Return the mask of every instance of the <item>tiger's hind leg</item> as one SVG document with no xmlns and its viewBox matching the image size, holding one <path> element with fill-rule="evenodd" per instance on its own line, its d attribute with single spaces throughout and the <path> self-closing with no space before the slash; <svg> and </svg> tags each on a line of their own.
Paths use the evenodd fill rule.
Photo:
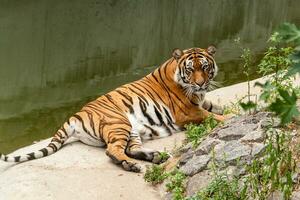
<svg viewBox="0 0 300 200">
<path fill-rule="evenodd" d="M 128 143 L 128 140 L 129 134 L 126 138 L 127 132 L 115 131 L 111 139 L 110 137 L 108 144 L 107 143 L 106 155 L 107 155 L 112 159 L 114 163 L 119 164 L 121 164 L 123 168 L 127 171 L 139 172 L 141 171 L 141 167 L 132 159 L 127 156 L 125 152 L 126 147 Z"/>
<path fill-rule="evenodd" d="M 140 136 L 131 136 L 127 146 L 126 151 L 127 155 L 133 158 L 141 160 L 149 161 L 153 163 L 158 164 L 165 162 L 170 156 L 167 154 L 166 156 L 162 156 L 161 152 L 150 149 L 149 149 L 142 147 L 142 142 Z"/>
</svg>

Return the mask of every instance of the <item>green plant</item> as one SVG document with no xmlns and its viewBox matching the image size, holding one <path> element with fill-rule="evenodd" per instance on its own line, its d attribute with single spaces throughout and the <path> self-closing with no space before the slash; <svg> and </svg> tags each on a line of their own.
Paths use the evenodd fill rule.
<svg viewBox="0 0 300 200">
<path fill-rule="evenodd" d="M 292 121 L 292 118 L 299 115 L 300 114 L 298 110 L 296 105 L 297 97 L 296 92 L 293 90 L 291 94 L 289 92 L 282 89 L 278 89 L 278 93 L 279 93 L 278 97 L 276 97 L 275 101 L 270 104 L 269 109 L 274 112 L 281 118 L 281 122 L 284 124 L 286 124 Z"/>
<path fill-rule="evenodd" d="M 144 180 L 153 184 L 154 185 L 158 184 L 164 181 L 164 180 L 168 180 L 168 182 L 166 185 L 167 191 L 171 192 L 174 200 L 183 200 L 184 198 L 184 194 L 185 190 L 184 183 L 186 177 L 183 172 L 182 172 L 176 168 L 176 169 L 171 172 L 165 172 L 165 170 L 163 166 L 157 165 L 155 164 L 150 167 L 148 167 L 144 176 Z"/>
<path fill-rule="evenodd" d="M 167 160 L 170 156 L 168 152 L 164 151 L 163 151 L 159 153 L 160 160 Z"/>
<path fill-rule="evenodd" d="M 243 47 L 240 42 L 240 38 L 238 38 L 234 40 L 237 45 L 238 43 L 238 45 L 242 52 L 241 57 L 243 61 L 243 72 L 246 76 L 247 80 L 247 95 L 241 98 L 238 102 L 241 107 L 244 111 L 248 111 L 250 115 L 252 110 L 254 109 L 254 112 L 257 108 L 257 103 L 252 101 L 251 99 L 252 93 L 251 95 L 250 78 L 251 66 L 253 63 L 252 55 L 250 49 L 248 48 Z M 244 100 L 246 97 L 247 101 L 245 103 Z"/>
<path fill-rule="evenodd" d="M 171 192 L 172 192 L 172 196 L 174 200 L 183 200 L 184 198 L 185 187 L 184 186 L 184 182 L 186 178 L 186 177 L 184 173 L 176 169 L 174 171 L 169 174 L 169 183 L 166 184 L 167 190 Z"/>
<path fill-rule="evenodd" d="M 285 23 L 281 25 L 278 30 L 278 35 L 281 41 L 286 43 L 290 44 L 295 47 L 294 50 L 293 54 L 290 57 L 290 59 L 294 62 L 289 70 L 289 75 L 295 74 L 300 72 L 300 29 L 299 29 L 293 24 L 287 23 Z"/>
<path fill-rule="evenodd" d="M 217 175 L 210 183 L 206 188 L 200 191 L 194 196 L 186 200 L 242 200 L 246 199 L 246 188 L 244 187 L 240 187 L 240 183 L 241 181 L 237 178 L 228 179 L 230 178 L 225 174 L 221 175 Z"/>
<path fill-rule="evenodd" d="M 147 171 L 146 172 L 144 176 L 144 180 L 153 184 L 154 185 L 155 185 L 162 182 L 163 181 L 168 177 L 168 175 L 165 171 L 163 166 L 157 165 L 155 164 L 145 170 Z"/>
<path fill-rule="evenodd" d="M 237 103 L 235 103 L 231 102 L 230 105 L 226 105 L 224 108 L 223 114 L 225 115 L 232 114 L 237 115 L 241 114 L 241 109 L 239 104 Z"/>
<path fill-rule="evenodd" d="M 212 131 L 218 124 L 218 122 L 212 117 L 214 116 L 210 116 L 204 120 L 202 124 L 197 125 L 193 124 L 189 124 L 185 126 L 186 130 L 186 134 L 188 142 L 192 142 L 193 146 L 195 147 L 200 143 L 202 138 Z"/>
<path fill-rule="evenodd" d="M 254 159 L 251 165 L 248 166 L 248 173 L 249 175 L 246 182 L 248 186 L 251 197 L 255 199 L 265 199 L 269 196 L 272 191 L 278 190 L 282 192 L 285 199 L 289 199 L 291 195 L 293 187 L 292 179 L 292 175 L 295 170 L 295 164 L 292 158 L 292 153 L 289 148 L 290 138 L 288 132 L 280 132 L 277 130 L 270 127 L 267 131 L 268 136 L 267 140 L 266 149 L 264 155 L 261 159 Z"/>
<path fill-rule="evenodd" d="M 260 97 L 267 105 L 268 109 L 276 113 L 281 119 L 282 124 L 286 124 L 290 122 L 294 116 L 300 115 L 296 106 L 296 90 L 293 86 L 292 79 L 293 77 L 289 75 L 288 70 L 291 66 L 293 62 L 290 57 L 294 49 L 290 47 L 280 47 L 280 37 L 278 32 L 275 32 L 269 40 L 272 45 L 267 50 L 259 65 L 259 73 L 263 75 L 271 74 L 268 81 L 263 84 L 257 82 L 256 85 L 262 87 L 263 91 Z"/>
</svg>

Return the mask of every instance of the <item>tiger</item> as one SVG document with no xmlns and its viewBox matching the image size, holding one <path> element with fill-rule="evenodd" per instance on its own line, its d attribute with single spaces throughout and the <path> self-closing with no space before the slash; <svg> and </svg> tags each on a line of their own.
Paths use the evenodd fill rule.
<svg viewBox="0 0 300 200">
<path fill-rule="evenodd" d="M 107 93 L 88 103 L 79 111 L 70 117 L 63 124 L 53 136 L 48 145 L 41 149 L 27 154 L 16 156 L 12 156 L 0 154 L 0 159 L 7 162 L 23 162 L 48 156 L 56 152 L 65 145 L 72 142 L 79 141 L 88 145 L 99 147 L 106 147 L 105 153 L 117 164 L 127 171 L 137 172 L 141 172 L 141 167 L 136 160 L 143 160 L 158 164 L 165 162 L 170 156 L 161 156 L 162 152 L 143 147 L 142 144 L 145 141 L 169 136 L 178 132 L 183 131 L 186 124 L 193 123 L 200 123 L 209 116 L 211 116 L 218 121 L 224 121 L 225 117 L 222 113 L 222 107 L 205 99 L 205 95 L 218 72 L 218 68 L 214 59 L 216 48 L 215 46 L 210 46 L 205 49 L 196 47 L 184 50 L 178 49 L 174 49 L 171 58 L 166 61 L 151 73 L 136 81 L 121 86 Z"/>
</svg>

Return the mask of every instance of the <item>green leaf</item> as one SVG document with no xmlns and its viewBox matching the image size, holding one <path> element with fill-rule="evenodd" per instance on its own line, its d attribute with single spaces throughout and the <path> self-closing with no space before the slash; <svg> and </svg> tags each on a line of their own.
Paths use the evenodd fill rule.
<svg viewBox="0 0 300 200">
<path fill-rule="evenodd" d="M 278 90 L 280 97 L 277 97 L 275 101 L 269 107 L 270 110 L 274 112 L 281 118 L 281 122 L 282 124 L 286 124 L 292 121 L 292 119 L 294 116 L 298 116 L 300 114 L 298 110 L 296 105 L 297 97 L 295 91 L 293 91 L 291 95 L 286 91 L 281 89 L 278 89 Z"/>
<path fill-rule="evenodd" d="M 293 75 L 297 73 L 300 73 L 300 63 L 294 63 L 296 64 L 292 65 L 287 74 L 289 76 Z"/>
<path fill-rule="evenodd" d="M 240 105 L 243 109 L 244 110 L 246 111 L 256 107 L 258 105 L 252 101 L 249 101 L 245 103 L 243 102 L 238 103 L 240 104 Z"/>
<path fill-rule="evenodd" d="M 300 44 L 300 30 L 293 24 L 287 23 L 285 23 L 281 25 L 278 30 L 279 34 L 279 35 L 284 41 L 289 43 L 290 42 L 295 42 L 296 44 Z"/>
</svg>

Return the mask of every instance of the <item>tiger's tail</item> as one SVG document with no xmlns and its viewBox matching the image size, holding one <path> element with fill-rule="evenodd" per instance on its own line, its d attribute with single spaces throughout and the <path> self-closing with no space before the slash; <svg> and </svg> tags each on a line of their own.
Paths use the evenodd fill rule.
<svg viewBox="0 0 300 200">
<path fill-rule="evenodd" d="M 51 141 L 47 146 L 47 147 L 41 149 L 24 155 L 15 156 L 11 156 L 5 155 L 0 153 L 0 160 L 2 160 L 8 162 L 16 162 L 14 163 L 20 162 L 24 162 L 29 160 L 38 159 L 44 157 L 45 157 L 54 153 L 60 149 L 68 138 L 72 136 L 75 131 L 74 130 L 74 129 L 71 124 L 70 126 L 69 120 L 68 122 L 65 122 L 63 126 L 56 132 Z"/>
</svg>

